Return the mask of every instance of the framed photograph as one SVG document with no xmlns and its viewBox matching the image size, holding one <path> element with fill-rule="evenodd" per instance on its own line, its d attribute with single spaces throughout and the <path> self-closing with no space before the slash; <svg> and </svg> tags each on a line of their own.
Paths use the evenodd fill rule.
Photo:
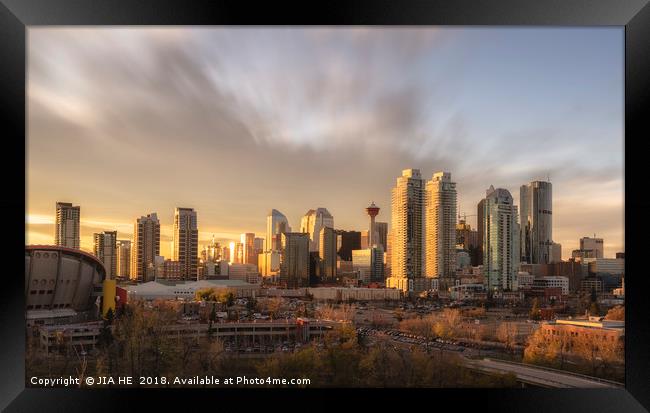
<svg viewBox="0 0 650 413">
<path fill-rule="evenodd" d="M 368 400 L 403 408 L 404 394 L 428 403 L 503 411 L 647 411 L 650 401 L 646 280 L 640 269 L 648 203 L 641 199 L 649 91 L 650 11 L 647 1 L 453 2 L 365 2 L 314 7 L 268 4 L 261 7 L 223 2 L 2 1 L 0 8 L 3 115 L 6 132 L 6 215 L 26 213 L 22 230 L 17 219 L 6 219 L 10 269 L 0 317 L 6 327 L 2 407 L 8 411 L 117 409 L 137 398 L 179 405 L 244 406 L 257 397 L 278 405 L 318 403 L 336 409 L 343 399 L 364 408 Z M 20 236 L 24 232 L 24 266 L 14 259 Z"/>
</svg>

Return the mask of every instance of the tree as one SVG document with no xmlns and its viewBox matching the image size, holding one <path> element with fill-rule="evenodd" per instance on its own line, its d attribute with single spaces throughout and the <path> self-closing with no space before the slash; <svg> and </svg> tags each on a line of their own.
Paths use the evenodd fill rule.
<svg viewBox="0 0 650 413">
<path fill-rule="evenodd" d="M 535 320 L 540 320 L 541 318 L 541 311 L 539 308 L 539 302 L 537 297 L 536 296 L 533 300 L 532 305 L 530 312 L 530 319 Z"/>
<path fill-rule="evenodd" d="M 613 320 L 624 321 L 625 319 L 625 307 L 621 305 L 622 306 L 616 306 L 610 309 L 606 315 L 605 318 L 607 320 Z"/>
<path fill-rule="evenodd" d="M 589 314 L 592 316 L 599 316 L 600 314 L 600 308 L 597 302 L 596 301 L 592 301 L 589 308 Z"/>
<path fill-rule="evenodd" d="M 506 322 L 502 322 L 499 326 L 496 332 L 497 338 L 500 341 L 505 344 L 506 349 L 512 351 L 516 340 L 517 329 L 514 323 Z"/>
</svg>

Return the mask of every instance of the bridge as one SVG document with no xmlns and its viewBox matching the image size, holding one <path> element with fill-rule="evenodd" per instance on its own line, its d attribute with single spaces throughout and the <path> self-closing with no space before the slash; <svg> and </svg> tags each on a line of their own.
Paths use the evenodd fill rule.
<svg viewBox="0 0 650 413">
<path fill-rule="evenodd" d="M 466 366 L 475 370 L 484 372 L 488 374 L 493 373 L 510 373 L 515 374 L 519 382 L 538 387 L 555 388 L 622 388 L 624 384 L 593 377 L 549 368 L 518 363 L 508 361 L 485 358 L 480 360 L 474 360 L 466 359 Z"/>
</svg>

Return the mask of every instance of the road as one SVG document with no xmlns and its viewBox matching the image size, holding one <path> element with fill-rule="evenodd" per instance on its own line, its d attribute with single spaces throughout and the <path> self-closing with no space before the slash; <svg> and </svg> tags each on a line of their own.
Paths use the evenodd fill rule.
<svg viewBox="0 0 650 413">
<path fill-rule="evenodd" d="M 601 381 L 595 378 L 542 368 L 534 366 L 522 365 L 522 364 L 490 359 L 474 360 L 466 359 L 466 364 L 468 367 L 487 372 L 510 373 L 515 374 L 520 381 L 527 383 L 544 387 L 565 388 L 616 388 L 621 386 L 608 381 Z"/>
</svg>

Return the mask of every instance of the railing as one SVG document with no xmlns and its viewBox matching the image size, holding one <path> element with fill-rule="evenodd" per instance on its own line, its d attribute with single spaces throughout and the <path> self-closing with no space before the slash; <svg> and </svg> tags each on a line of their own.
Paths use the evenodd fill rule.
<svg viewBox="0 0 650 413">
<path fill-rule="evenodd" d="M 598 377 L 586 375 L 569 371 L 555 369 L 550 367 L 521 363 L 505 360 L 498 359 L 484 358 L 486 360 L 525 367 L 534 369 L 543 370 L 559 374 L 572 376 L 580 378 L 598 382 L 606 384 L 610 384 L 619 387 L 624 387 L 624 383 L 616 382 L 611 380 L 603 379 Z"/>
</svg>

